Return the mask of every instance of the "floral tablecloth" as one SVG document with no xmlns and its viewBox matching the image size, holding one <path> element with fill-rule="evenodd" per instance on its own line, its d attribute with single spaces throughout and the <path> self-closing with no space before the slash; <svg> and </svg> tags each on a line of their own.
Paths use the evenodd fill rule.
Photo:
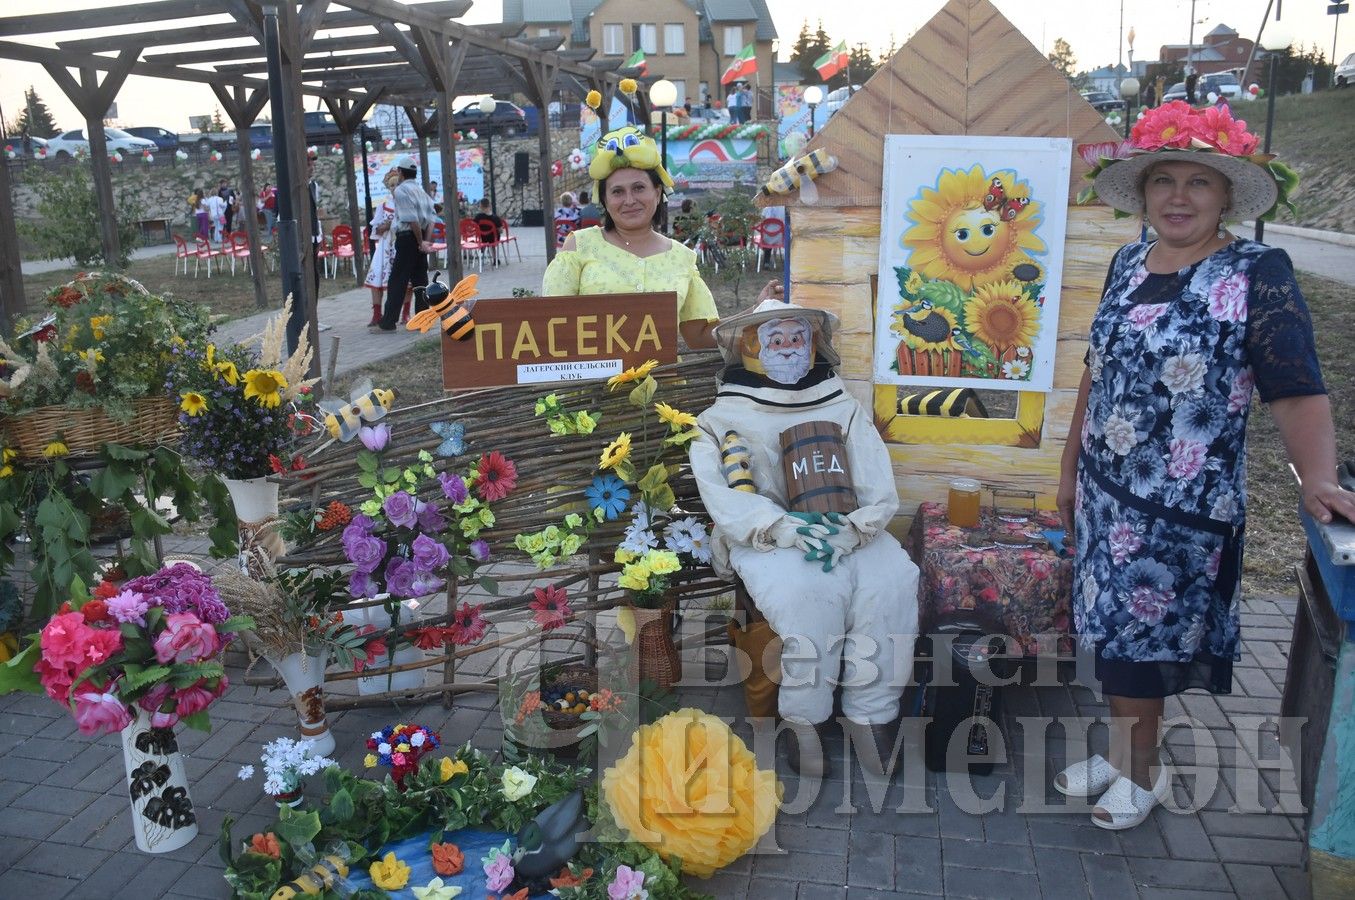
<svg viewBox="0 0 1355 900">
<path fill-rule="evenodd" d="M 956 612 L 973 612 L 996 623 L 1019 642 L 1025 654 L 1036 655 L 1039 635 L 1057 635 L 1060 655 L 1072 654 L 1070 602 L 1072 570 L 1071 559 L 1060 558 L 1041 532 L 1062 527 L 1056 515 L 1050 512 L 1030 512 L 998 515 L 989 507 L 981 511 L 979 528 L 967 529 L 949 525 L 945 503 L 921 503 L 909 536 L 909 551 L 921 569 L 920 624 L 923 632 Z"/>
</svg>

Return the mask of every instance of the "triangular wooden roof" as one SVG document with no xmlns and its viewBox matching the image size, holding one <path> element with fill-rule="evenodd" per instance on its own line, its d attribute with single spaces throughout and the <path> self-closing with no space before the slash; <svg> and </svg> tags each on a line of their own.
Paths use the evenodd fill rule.
<svg viewBox="0 0 1355 900">
<path fill-rule="evenodd" d="M 808 149 L 827 147 L 839 159 L 838 169 L 817 179 L 820 206 L 880 206 L 883 168 L 883 135 L 893 134 L 985 135 L 1071 138 L 1074 143 L 1115 140 L 1119 136 L 1079 94 L 1072 84 L 987 0 L 950 0 L 849 100 L 809 142 Z M 1074 152 L 1070 196 L 1076 196 L 1086 165 Z M 800 202 L 797 193 L 783 201 L 793 206 Z M 778 197 L 763 200 L 767 205 L 782 202 Z"/>
</svg>

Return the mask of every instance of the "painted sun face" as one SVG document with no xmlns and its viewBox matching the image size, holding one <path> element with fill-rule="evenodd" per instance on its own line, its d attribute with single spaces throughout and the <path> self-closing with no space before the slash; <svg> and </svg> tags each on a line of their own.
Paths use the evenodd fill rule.
<svg viewBox="0 0 1355 900">
<path fill-rule="evenodd" d="M 905 217 L 913 224 L 902 236 L 901 243 L 910 252 L 909 265 L 924 277 L 951 282 L 968 293 L 985 284 L 1014 279 L 1027 282 L 1040 271 L 1030 255 L 1046 252 L 1045 242 L 1034 233 L 1042 221 L 1041 204 L 1029 198 L 1029 186 L 1008 169 L 988 174 L 980 164 L 968 170 L 946 170 L 940 173 L 935 188 L 923 187 L 908 209 Z"/>
</svg>

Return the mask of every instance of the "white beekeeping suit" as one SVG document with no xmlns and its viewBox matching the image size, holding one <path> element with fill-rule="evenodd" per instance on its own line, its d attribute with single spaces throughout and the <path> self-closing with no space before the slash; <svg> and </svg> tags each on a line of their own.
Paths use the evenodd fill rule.
<svg viewBox="0 0 1355 900">
<path fill-rule="evenodd" d="M 910 670 L 918 619 L 918 568 L 885 527 L 899 506 L 889 456 L 868 411 L 850 395 L 832 367 L 839 361 L 830 341 L 835 316 L 771 299 L 720 324 L 715 332 L 726 363 L 714 404 L 697 419 L 702 436 L 691 445 L 691 463 L 704 502 L 714 524 L 713 549 L 716 565 L 738 574 L 757 607 L 783 641 L 779 711 L 784 720 L 817 727 L 831 718 L 835 683 L 842 682 L 842 709 L 850 721 L 864 726 L 889 726 L 898 719 L 902 687 Z M 787 485 L 781 459 L 781 433 L 796 425 L 816 421 L 836 423 L 842 432 L 858 508 L 820 524 L 787 511 Z M 721 445 L 732 430 L 747 448 L 756 494 L 731 487 L 722 466 Z M 893 738 L 875 729 L 877 741 Z"/>
</svg>

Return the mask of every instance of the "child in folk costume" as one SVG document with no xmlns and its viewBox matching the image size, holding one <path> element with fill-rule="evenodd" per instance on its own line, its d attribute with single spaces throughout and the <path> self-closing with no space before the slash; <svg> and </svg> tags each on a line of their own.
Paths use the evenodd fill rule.
<svg viewBox="0 0 1355 900">
<path fill-rule="evenodd" d="M 918 623 L 918 568 L 886 528 L 898 505 L 890 457 L 868 411 L 850 394 L 833 368 L 840 361 L 830 342 L 836 317 L 826 312 L 770 299 L 717 325 L 714 333 L 725 361 L 714 404 L 698 417 L 701 437 L 691 444 L 691 464 L 703 500 L 714 523 L 712 547 L 717 571 L 737 574 L 756 606 L 783 643 L 778 711 L 797 733 L 789 748 L 791 768 L 803 775 L 821 774 L 827 767 L 811 728 L 826 726 L 832 714 L 834 687 L 842 684 L 843 727 L 887 762 L 892 752 L 904 681 L 909 673 Z M 808 512 L 813 503 L 795 502 L 802 484 L 789 485 L 782 457 L 786 431 L 806 425 L 842 435 L 827 470 L 839 472 L 841 484 L 812 492 L 845 491 L 841 512 Z M 731 451 L 735 444 L 747 449 L 746 468 L 730 476 L 720 450 Z"/>
<path fill-rule="evenodd" d="M 372 292 L 373 313 L 369 326 L 379 325 L 381 317 L 383 298 L 395 253 L 394 236 L 395 209 L 393 198 L 388 196 L 377 209 L 369 225 L 369 232 L 375 243 L 373 249 L 367 274 L 363 282 Z M 382 179 L 389 191 L 399 182 L 398 174 L 392 169 Z M 401 312 L 401 324 L 408 323 L 411 291 L 407 295 Z"/>
</svg>

